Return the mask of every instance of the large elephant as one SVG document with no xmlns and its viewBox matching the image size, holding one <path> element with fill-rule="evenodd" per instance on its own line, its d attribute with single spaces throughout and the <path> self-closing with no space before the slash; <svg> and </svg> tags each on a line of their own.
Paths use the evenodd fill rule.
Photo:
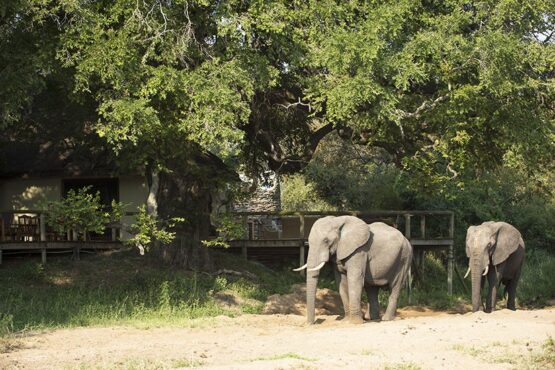
<svg viewBox="0 0 555 370">
<path fill-rule="evenodd" d="M 382 320 L 392 320 L 395 315 L 398 298 L 412 261 L 412 246 L 399 230 L 378 221 L 369 225 L 359 218 L 352 216 L 329 216 L 318 219 L 314 224 L 308 237 L 309 249 L 307 263 L 296 271 L 307 268 L 307 321 L 313 324 L 315 316 L 315 297 L 319 273 L 324 264 L 331 259 L 333 264 L 346 317 L 353 323 L 362 323 L 361 304 L 362 289 L 365 288 L 369 299 L 368 311 L 371 319 L 379 319 L 378 287 L 388 287 L 391 291 L 388 306 Z"/>
<path fill-rule="evenodd" d="M 520 232 L 509 223 L 488 221 L 476 226 L 470 226 L 467 231 L 466 242 L 466 254 L 469 259 L 469 268 L 464 278 L 471 272 L 472 282 L 472 312 L 478 311 L 481 303 L 481 297 L 480 293 L 482 280 L 482 276 L 486 276 L 489 284 L 489 289 L 486 299 L 486 313 L 495 310 L 498 286 L 503 283 L 508 294 L 507 303 L 507 309 L 516 310 L 515 302 L 516 290 L 525 256 L 525 246 Z"/>
</svg>

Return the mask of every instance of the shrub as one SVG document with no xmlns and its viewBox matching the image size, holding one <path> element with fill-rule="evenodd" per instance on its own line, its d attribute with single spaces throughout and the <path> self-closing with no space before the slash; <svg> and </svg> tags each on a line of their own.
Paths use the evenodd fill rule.
<svg viewBox="0 0 555 370">
<path fill-rule="evenodd" d="M 130 226 L 130 233 L 134 235 L 125 242 L 127 244 L 138 248 L 141 254 L 143 254 L 151 248 L 157 241 L 163 244 L 169 244 L 174 240 L 176 233 L 168 229 L 174 227 L 179 222 L 183 222 L 184 218 L 173 218 L 166 222 L 161 221 L 152 215 L 148 214 L 145 205 L 142 205 L 139 210 L 135 223 Z"/>
<path fill-rule="evenodd" d="M 101 203 L 99 192 L 92 193 L 89 185 L 78 190 L 70 189 L 64 199 L 57 201 L 50 201 L 46 203 L 46 223 L 58 233 L 64 233 L 70 231 L 74 231 L 81 234 L 86 240 L 88 232 L 102 233 L 108 223 L 118 221 L 121 217 L 123 213 L 123 203 L 112 201 L 111 207 L 106 207 Z"/>
</svg>

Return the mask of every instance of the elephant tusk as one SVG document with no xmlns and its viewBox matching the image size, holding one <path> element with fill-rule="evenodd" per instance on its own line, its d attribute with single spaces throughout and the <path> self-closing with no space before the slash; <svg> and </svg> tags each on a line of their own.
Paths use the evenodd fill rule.
<svg viewBox="0 0 555 370">
<path fill-rule="evenodd" d="M 464 278 L 465 280 L 471 271 L 471 269 L 469 265 L 467 272 L 466 271 L 466 275 L 465 273 L 463 280 Z"/>
<path fill-rule="evenodd" d="M 489 265 L 487 265 L 485 270 L 483 274 L 483 276 L 486 276 L 488 273 L 489 269 Z"/>
<path fill-rule="evenodd" d="M 292 270 L 295 271 L 297 271 L 295 272 L 301 271 L 307 268 L 307 264 L 304 264 L 304 265 L 295 269 Z"/>
<path fill-rule="evenodd" d="M 317 266 L 313 268 L 307 269 L 307 271 L 317 271 L 321 269 L 324 265 L 327 262 L 324 262 L 326 261 L 322 262 Z"/>
</svg>

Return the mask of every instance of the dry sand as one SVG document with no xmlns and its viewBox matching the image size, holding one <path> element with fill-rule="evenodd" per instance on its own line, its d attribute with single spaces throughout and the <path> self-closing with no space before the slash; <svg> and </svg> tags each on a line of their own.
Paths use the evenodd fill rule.
<svg viewBox="0 0 555 370">
<path fill-rule="evenodd" d="M 555 307 L 541 310 L 497 311 L 491 314 L 479 313 L 454 314 L 408 309 L 400 310 L 398 319 L 390 322 L 371 322 L 356 326 L 340 320 L 338 316 L 318 316 L 317 325 L 306 325 L 304 316 L 297 315 L 245 315 L 235 318 L 221 317 L 195 322 L 191 328 L 159 328 L 141 329 L 125 327 L 83 328 L 57 330 L 17 338 L 9 352 L 0 354 L 0 368 L 14 369 L 163 368 L 199 367 L 217 369 L 381 369 L 385 368 L 480 369 L 502 369 L 527 367 L 546 368 L 554 363 L 535 363 L 543 351 L 542 346 L 550 336 L 555 337 Z"/>
</svg>

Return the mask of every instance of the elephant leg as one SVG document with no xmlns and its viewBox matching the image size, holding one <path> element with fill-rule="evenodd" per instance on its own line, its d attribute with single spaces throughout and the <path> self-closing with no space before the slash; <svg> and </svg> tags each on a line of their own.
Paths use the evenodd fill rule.
<svg viewBox="0 0 555 370">
<path fill-rule="evenodd" d="M 338 271 L 335 271 L 335 276 L 343 306 L 344 310 L 344 317 L 347 318 L 349 317 L 349 301 L 348 286 L 348 282 L 347 275 L 343 273 L 339 273 Z"/>
<path fill-rule="evenodd" d="M 365 287 L 369 303 L 368 304 L 368 309 L 366 313 L 364 318 L 368 320 L 379 320 L 379 305 L 378 296 L 379 288 L 376 286 L 366 285 Z"/>
<path fill-rule="evenodd" d="M 364 280 L 364 275 L 362 271 L 358 270 L 351 270 L 353 269 L 347 271 L 348 296 L 349 306 L 349 321 L 352 323 L 363 323 L 363 320 L 361 310 L 361 298 Z"/>
<path fill-rule="evenodd" d="M 507 299 L 507 308 L 514 311 L 516 310 L 516 291 L 518 283 L 520 276 L 520 271 L 518 271 L 518 272 L 513 279 L 512 278 L 506 287 L 506 288 L 508 296 Z"/>
<path fill-rule="evenodd" d="M 495 311 L 496 304 L 497 300 L 497 296 L 498 284 L 500 280 L 500 275 L 496 270 L 496 268 L 491 268 L 488 273 L 487 278 L 489 286 L 488 294 L 486 298 L 486 312 L 490 313 L 491 312 Z"/>
<path fill-rule="evenodd" d="M 403 285 L 398 279 L 391 287 L 390 291 L 391 290 L 386 311 L 382 318 L 382 321 L 389 321 L 394 319 L 397 307 L 398 301 Z"/>
</svg>

